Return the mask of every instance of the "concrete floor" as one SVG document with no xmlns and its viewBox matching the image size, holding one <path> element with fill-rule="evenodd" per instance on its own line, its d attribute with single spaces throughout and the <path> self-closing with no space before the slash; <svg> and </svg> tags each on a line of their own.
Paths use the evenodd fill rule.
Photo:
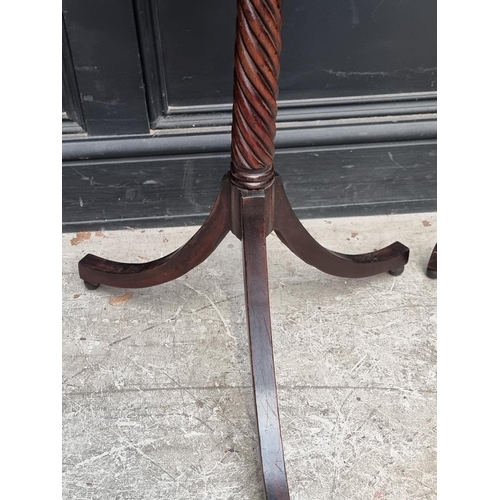
<svg viewBox="0 0 500 500">
<path fill-rule="evenodd" d="M 231 234 L 205 263 L 176 281 L 149 289 L 126 290 L 104 287 L 88 291 L 77 276 L 77 261 L 88 252 L 117 260 L 140 262 L 155 259 L 181 246 L 197 228 L 174 228 L 63 235 L 63 491 L 65 500 L 262 499 L 246 329 L 240 242 Z M 270 286 L 275 356 L 285 456 L 292 499 L 299 500 L 436 499 L 436 328 L 437 282 L 426 277 L 425 269 L 437 236 L 436 213 L 304 221 L 304 225 L 324 246 L 346 253 L 363 253 L 399 240 L 410 247 L 410 261 L 403 276 L 395 278 L 387 274 L 352 281 L 328 276 L 300 261 L 272 235 L 268 239 Z"/>
</svg>

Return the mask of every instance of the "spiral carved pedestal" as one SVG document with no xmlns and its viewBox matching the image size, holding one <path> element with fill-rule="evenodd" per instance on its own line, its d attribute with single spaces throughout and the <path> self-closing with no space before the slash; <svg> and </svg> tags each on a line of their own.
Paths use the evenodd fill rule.
<svg viewBox="0 0 500 500">
<path fill-rule="evenodd" d="M 408 261 L 409 249 L 398 242 L 378 251 L 359 255 L 346 255 L 328 250 L 315 241 L 296 217 L 286 196 L 280 176 L 274 170 L 274 141 L 276 132 L 279 62 L 281 47 L 281 0 L 238 0 L 235 54 L 233 118 L 230 172 L 224 176 L 218 197 L 208 218 L 195 235 L 180 249 L 162 258 L 143 264 L 131 264 L 115 262 L 88 254 L 79 263 L 79 274 L 89 289 L 95 289 L 101 284 L 116 287 L 137 288 L 153 286 L 171 281 L 188 272 L 206 259 L 217 247 L 230 230 L 242 241 L 244 260 L 244 282 L 256 413 L 265 496 L 266 500 L 288 500 L 289 493 L 281 435 L 272 343 L 266 247 L 266 237 L 273 231 L 288 248 L 307 263 L 329 274 L 350 278 L 365 277 L 386 272 L 399 275 Z"/>
<path fill-rule="evenodd" d="M 244 189 L 257 189 L 265 187 L 273 180 L 274 141 L 276 133 L 277 100 L 279 88 L 278 79 L 280 68 L 279 56 L 281 51 L 281 1 L 271 0 L 243 0 L 238 2 L 235 57 L 232 142 L 231 149 L 231 178 L 236 185 Z"/>
</svg>

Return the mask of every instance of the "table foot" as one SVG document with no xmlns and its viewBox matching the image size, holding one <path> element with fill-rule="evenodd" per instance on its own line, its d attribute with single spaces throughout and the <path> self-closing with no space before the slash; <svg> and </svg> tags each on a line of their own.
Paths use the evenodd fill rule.
<svg viewBox="0 0 500 500">
<path fill-rule="evenodd" d="M 402 274 L 403 274 L 405 268 L 403 267 L 397 269 L 390 271 L 389 270 L 389 274 L 396 277 L 401 275 Z"/>
<path fill-rule="evenodd" d="M 437 242 L 431 254 L 431 255 L 426 272 L 427 276 L 432 279 L 437 279 Z"/>
<path fill-rule="evenodd" d="M 90 283 L 86 281 L 84 281 L 84 284 L 86 288 L 90 290 L 94 290 L 98 288 L 100 285 L 101 284 L 96 284 Z"/>
</svg>

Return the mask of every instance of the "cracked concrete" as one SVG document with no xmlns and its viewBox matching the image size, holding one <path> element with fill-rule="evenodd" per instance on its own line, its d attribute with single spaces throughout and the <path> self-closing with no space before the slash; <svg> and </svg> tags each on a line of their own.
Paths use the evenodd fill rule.
<svg viewBox="0 0 500 500">
<path fill-rule="evenodd" d="M 66 500 L 263 499 L 255 426 L 245 314 L 240 242 L 230 234 L 206 263 L 173 282 L 149 289 L 127 290 L 104 287 L 89 292 L 77 276 L 77 261 L 87 253 L 130 262 L 143 262 L 163 256 L 183 244 L 197 228 L 132 230 L 63 235 L 63 493 Z M 274 346 L 285 457 L 292 499 L 299 500 L 436 499 L 436 283 L 425 276 L 425 269 L 437 236 L 436 213 L 416 214 L 303 221 L 305 226 L 325 246 L 344 253 L 364 253 L 398 240 L 410 247 L 410 261 L 402 277 L 383 275 L 355 280 L 328 276 L 300 261 L 272 235 L 268 239 L 270 290 Z"/>
</svg>

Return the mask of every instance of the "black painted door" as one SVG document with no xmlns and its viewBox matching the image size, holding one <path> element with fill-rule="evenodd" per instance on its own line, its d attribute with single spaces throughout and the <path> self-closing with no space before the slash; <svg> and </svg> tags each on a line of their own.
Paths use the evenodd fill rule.
<svg viewBox="0 0 500 500">
<path fill-rule="evenodd" d="M 236 0 L 63 0 L 63 156 L 66 166 L 91 168 L 82 162 L 91 162 L 97 176 L 104 161 L 117 163 L 106 178 L 110 186 L 136 182 L 131 172 L 142 170 L 140 158 L 163 157 L 162 168 L 172 161 L 172 182 L 185 176 L 184 167 L 173 166 L 178 155 L 193 155 L 192 161 L 199 162 L 200 183 L 209 183 L 209 176 L 219 176 L 222 167 L 211 170 L 229 149 Z M 277 143 L 278 153 L 293 149 L 317 148 L 320 158 L 324 147 L 411 142 L 436 141 L 436 0 L 285 0 L 283 7 L 283 44 Z M 108 221 L 142 220 L 169 215 L 168 200 L 155 207 L 149 206 L 151 196 L 162 199 L 173 194 L 167 190 L 151 192 L 144 188 L 125 204 L 126 191 L 109 187 L 106 195 L 97 185 L 84 184 L 68 170 L 63 171 L 63 215 L 70 226 L 94 222 L 101 225 Z M 435 176 L 428 173 L 435 166 L 435 145 L 427 167 L 418 173 L 429 177 L 427 184 L 419 178 L 406 179 L 407 183 L 424 186 L 420 199 L 435 200 Z M 174 210 L 175 214 L 206 213 L 209 202 L 201 202 Z M 125 173 L 118 160 L 136 158 Z M 116 212 L 99 206 L 108 203 L 117 206 Z M 393 193 L 386 196 L 384 203 L 396 198 Z M 138 211 L 139 197 L 145 209 Z M 193 193 L 202 187 L 192 186 Z M 331 200 L 316 201 L 325 205 Z"/>
<path fill-rule="evenodd" d="M 229 110 L 231 105 L 234 34 L 236 7 L 236 0 L 64 0 L 65 105 L 66 112 L 91 135 L 148 133 L 150 128 L 175 126 L 177 115 L 214 113 Z M 284 17 L 282 67 L 280 82 L 281 109 L 300 106 L 320 106 L 328 102 L 387 100 L 412 94 L 414 99 L 436 90 L 436 0 L 318 0 L 312 3 L 305 0 L 285 0 L 283 10 Z"/>
</svg>

